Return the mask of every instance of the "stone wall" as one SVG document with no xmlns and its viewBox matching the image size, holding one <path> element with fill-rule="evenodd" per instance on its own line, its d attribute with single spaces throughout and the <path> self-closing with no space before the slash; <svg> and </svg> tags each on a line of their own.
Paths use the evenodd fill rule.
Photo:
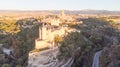
<svg viewBox="0 0 120 67">
<path fill-rule="evenodd" d="M 51 44 L 46 41 L 40 40 L 35 40 L 35 49 L 40 49 L 48 47 L 50 47 Z"/>
</svg>

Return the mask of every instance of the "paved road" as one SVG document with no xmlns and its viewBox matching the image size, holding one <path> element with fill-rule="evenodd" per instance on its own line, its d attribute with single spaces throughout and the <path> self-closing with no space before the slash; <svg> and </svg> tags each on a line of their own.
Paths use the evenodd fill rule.
<svg viewBox="0 0 120 67">
<path fill-rule="evenodd" d="M 97 51 L 99 52 L 96 52 L 94 57 L 92 67 L 99 67 L 99 58 L 101 54 L 102 51 Z"/>
</svg>

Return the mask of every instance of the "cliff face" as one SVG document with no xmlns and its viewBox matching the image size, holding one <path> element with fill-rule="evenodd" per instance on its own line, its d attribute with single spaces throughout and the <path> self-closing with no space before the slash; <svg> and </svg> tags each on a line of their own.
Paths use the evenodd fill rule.
<svg viewBox="0 0 120 67">
<path fill-rule="evenodd" d="M 120 45 L 110 45 L 112 46 L 105 47 L 103 50 L 102 54 L 100 58 L 100 67 L 120 67 L 120 51 L 119 53 L 120 49 Z"/>
</svg>

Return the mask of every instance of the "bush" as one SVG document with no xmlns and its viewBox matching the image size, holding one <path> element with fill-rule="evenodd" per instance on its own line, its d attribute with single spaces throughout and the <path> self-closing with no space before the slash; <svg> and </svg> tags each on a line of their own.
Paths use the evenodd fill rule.
<svg viewBox="0 0 120 67">
<path fill-rule="evenodd" d="M 23 67 L 21 65 L 17 65 L 14 67 Z"/>
<path fill-rule="evenodd" d="M 62 37 L 60 37 L 57 33 L 54 38 L 55 45 L 59 45 L 57 44 L 60 43 L 62 41 Z"/>
<path fill-rule="evenodd" d="M 8 64 L 3 64 L 2 67 L 10 67 L 10 65 Z"/>
<path fill-rule="evenodd" d="M 61 43 L 61 44 L 60 48 L 59 46 L 61 54 L 60 56 L 67 57 L 71 57 L 75 49 L 78 49 L 76 48 L 81 47 L 82 52 L 83 54 L 89 51 L 92 47 L 92 43 L 80 33 L 76 32 L 71 32 L 73 33 L 70 33 L 65 37 Z"/>
</svg>

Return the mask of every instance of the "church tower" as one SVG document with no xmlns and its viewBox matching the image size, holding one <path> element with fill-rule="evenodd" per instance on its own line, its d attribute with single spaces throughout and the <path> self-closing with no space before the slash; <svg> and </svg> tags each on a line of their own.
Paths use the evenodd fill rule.
<svg viewBox="0 0 120 67">
<path fill-rule="evenodd" d="M 61 16 L 64 17 L 65 15 L 64 10 L 61 11 Z"/>
</svg>

